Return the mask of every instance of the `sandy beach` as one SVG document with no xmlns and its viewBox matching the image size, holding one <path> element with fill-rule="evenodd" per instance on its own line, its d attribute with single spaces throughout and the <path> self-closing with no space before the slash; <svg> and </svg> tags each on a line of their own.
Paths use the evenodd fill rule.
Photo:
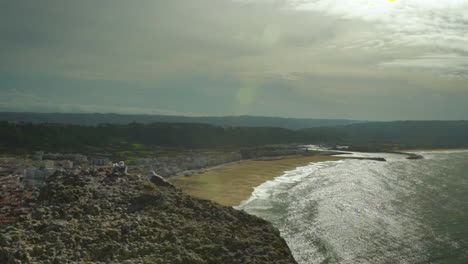
<svg viewBox="0 0 468 264">
<path fill-rule="evenodd" d="M 344 158 L 329 156 L 301 156 L 299 157 L 291 157 L 275 160 L 269 160 L 261 161 L 257 160 L 243 161 L 239 163 L 226 165 L 195 175 L 188 177 L 178 177 L 171 179 L 171 182 L 187 193 L 194 196 L 214 201 L 227 206 L 236 206 L 249 197 L 256 186 L 283 174 L 285 171 L 292 170 L 298 167 L 307 165 L 311 162 L 315 162 L 339 160 Z"/>
</svg>

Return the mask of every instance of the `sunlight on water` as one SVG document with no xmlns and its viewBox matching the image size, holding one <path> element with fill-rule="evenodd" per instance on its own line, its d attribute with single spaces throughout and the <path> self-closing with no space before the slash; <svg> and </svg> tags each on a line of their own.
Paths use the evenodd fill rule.
<svg viewBox="0 0 468 264">
<path fill-rule="evenodd" d="M 468 152 L 424 152 L 425 160 L 408 160 L 402 155 L 393 155 L 381 153 L 377 156 L 386 158 L 387 162 L 360 160 L 350 160 L 318 163 L 298 168 L 256 188 L 251 198 L 238 207 L 273 222 L 281 231 L 299 263 L 425 263 L 430 260 L 439 263 L 455 262 L 468 257 L 468 253 L 462 249 L 467 245 L 468 230 L 462 223 L 468 221 L 466 210 L 460 211 L 468 208 L 465 191 L 468 186 L 467 162 Z"/>
</svg>

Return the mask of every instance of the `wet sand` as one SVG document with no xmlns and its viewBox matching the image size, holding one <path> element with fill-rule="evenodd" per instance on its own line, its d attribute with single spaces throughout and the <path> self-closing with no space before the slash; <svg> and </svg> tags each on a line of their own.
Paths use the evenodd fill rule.
<svg viewBox="0 0 468 264">
<path fill-rule="evenodd" d="M 214 201 L 227 206 L 234 206 L 238 205 L 243 201 L 249 198 L 255 187 L 282 174 L 286 171 L 292 170 L 298 167 L 307 165 L 311 162 L 319 162 L 324 161 L 339 160 L 344 158 L 329 156 L 301 156 L 297 157 L 289 157 L 281 159 L 260 161 L 256 160 L 244 161 L 215 168 L 199 174 L 188 177 L 174 177 L 170 181 L 185 192 L 193 196 Z"/>
</svg>

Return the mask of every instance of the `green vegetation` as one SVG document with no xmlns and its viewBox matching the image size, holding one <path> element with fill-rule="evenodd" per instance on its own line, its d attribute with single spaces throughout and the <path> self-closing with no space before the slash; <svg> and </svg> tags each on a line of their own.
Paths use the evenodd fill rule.
<svg viewBox="0 0 468 264">
<path fill-rule="evenodd" d="M 96 126 L 69 125 L 63 124 L 41 124 L 0 122 L 0 151 L 5 152 L 18 152 L 35 150 L 58 151 L 107 152 L 124 157 L 135 157 L 148 155 L 156 153 L 174 155 L 183 155 L 187 149 L 234 149 L 271 144 L 287 144 L 292 143 L 315 144 L 339 144 L 350 145 L 355 149 L 371 151 L 377 149 L 408 148 L 455 148 L 468 147 L 468 121 L 401 121 L 399 122 L 380 122 L 331 127 L 322 127 L 298 130 L 268 127 L 220 127 L 206 124 L 186 123 L 159 123 L 145 124 L 133 123 L 125 125 L 117 124 L 104 124 Z"/>
<path fill-rule="evenodd" d="M 159 150 L 162 155 L 166 150 L 169 155 L 180 155 L 185 153 L 172 149 L 168 152 L 166 148 L 191 149 L 224 149 L 278 143 L 287 143 L 296 141 L 290 130 L 278 128 L 226 128 L 203 124 L 185 123 L 161 123 L 145 124 L 133 123 L 126 125 L 112 124 L 104 124 L 96 126 L 89 126 L 58 124 L 41 124 L 0 122 L 0 149 L 17 151 L 24 150 L 69 151 L 89 151 L 110 152 L 123 156 L 133 156 L 127 151 L 137 151 L 141 153 L 145 151 L 153 151 Z"/>
</svg>

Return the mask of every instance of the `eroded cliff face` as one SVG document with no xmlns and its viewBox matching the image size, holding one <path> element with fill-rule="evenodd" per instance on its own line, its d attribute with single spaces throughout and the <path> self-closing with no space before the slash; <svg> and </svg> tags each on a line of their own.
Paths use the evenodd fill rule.
<svg viewBox="0 0 468 264">
<path fill-rule="evenodd" d="M 42 189 L 37 206 L 30 215 L 0 231 L 0 263 L 169 263 L 296 263 L 288 247 L 276 228 L 266 221 L 243 212 L 208 201 L 192 197 L 171 186 L 161 186 L 153 183 L 146 178 L 135 175 L 123 175 L 107 169 L 73 171 L 69 172 L 58 171 L 47 179 L 47 186 Z"/>
</svg>

